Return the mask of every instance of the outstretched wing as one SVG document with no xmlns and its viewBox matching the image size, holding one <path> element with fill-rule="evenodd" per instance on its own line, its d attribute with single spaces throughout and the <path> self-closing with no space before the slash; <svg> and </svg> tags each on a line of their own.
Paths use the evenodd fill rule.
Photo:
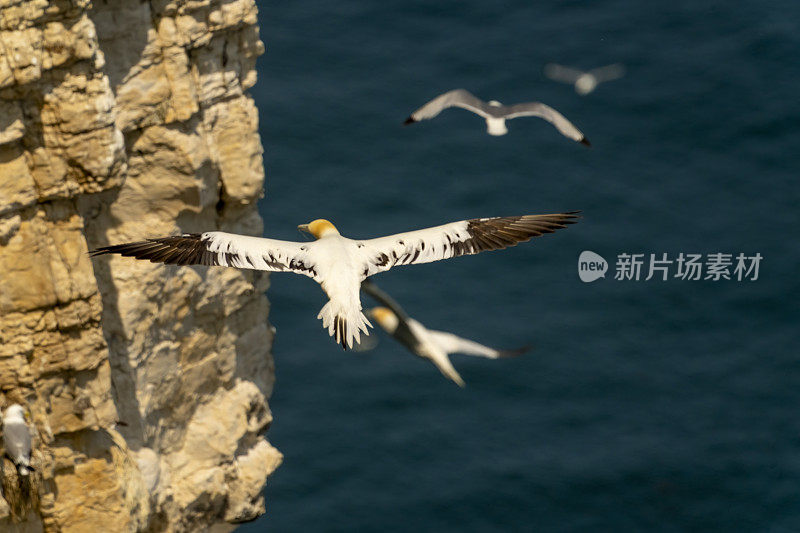
<svg viewBox="0 0 800 533">
<path fill-rule="evenodd" d="M 398 320 L 398 326 L 391 335 L 399 342 L 413 352 L 419 349 L 420 344 L 422 341 L 414 330 L 425 329 L 417 322 L 415 327 L 411 325 L 413 321 L 399 304 L 390 296 L 385 292 L 379 288 L 371 280 L 367 279 L 361 283 L 361 290 L 366 293 L 394 313 Z"/>
<path fill-rule="evenodd" d="M 9 420 L 4 423 L 3 428 L 3 437 L 7 455 L 11 458 L 16 465 L 28 465 L 31 453 L 32 436 L 29 428 L 25 422 L 21 421 L 13 421 Z"/>
<path fill-rule="evenodd" d="M 317 273 L 315 264 L 306 251 L 306 247 L 299 243 L 239 235 L 215 231 L 198 234 L 189 234 L 151 239 L 144 241 L 102 247 L 91 251 L 90 255 L 118 254 L 157 263 L 180 265 L 200 265 L 221 266 L 277 272 L 293 272 L 315 278 Z"/>
<path fill-rule="evenodd" d="M 580 76 L 584 75 L 585 73 L 577 69 L 572 68 L 553 63 L 545 64 L 543 71 L 545 76 L 553 80 L 565 83 L 574 84 Z"/>
<path fill-rule="evenodd" d="M 394 299 L 376 285 L 370 279 L 365 279 L 361 284 L 361 290 L 368 294 L 383 305 L 389 309 L 397 316 L 401 323 L 406 321 L 410 318 L 404 310 Z"/>
<path fill-rule="evenodd" d="M 578 217 L 578 211 L 557 214 L 513 216 L 465 220 L 426 229 L 397 234 L 358 242 L 365 264 L 362 276 L 366 277 L 388 270 L 394 266 L 426 263 L 459 256 L 476 254 L 480 252 L 503 249 L 529 240 L 534 237 L 553 232 L 575 222 Z"/>
<path fill-rule="evenodd" d="M 454 367 L 447 354 L 430 343 L 424 343 L 419 346 L 419 355 L 430 360 L 440 371 L 444 376 L 452 381 L 462 388 L 466 387 L 463 379 Z"/>
<path fill-rule="evenodd" d="M 443 110 L 450 107 L 459 107 L 473 112 L 485 118 L 491 116 L 490 109 L 487 104 L 464 89 L 456 89 L 443 94 L 430 101 L 412 113 L 403 124 L 409 124 L 423 120 L 434 118 Z"/>
<path fill-rule="evenodd" d="M 598 82 L 602 82 L 609 81 L 623 77 L 625 73 L 625 67 L 619 63 L 609 65 L 593 69 L 589 72 L 595 77 Z"/>
<path fill-rule="evenodd" d="M 456 353 L 483 357 L 492 359 L 512 357 L 520 355 L 529 349 L 527 347 L 511 350 L 498 350 L 467 339 L 462 338 L 452 333 L 432 330 L 428 330 L 429 337 L 442 349 L 450 354 Z"/>
<path fill-rule="evenodd" d="M 539 117 L 553 124 L 561 134 L 575 141 L 590 147 L 589 142 L 581 131 L 576 128 L 572 123 L 556 110 L 545 104 L 538 102 L 530 102 L 517 104 L 505 107 L 506 118 L 509 119 L 526 116 L 534 116 Z"/>
</svg>

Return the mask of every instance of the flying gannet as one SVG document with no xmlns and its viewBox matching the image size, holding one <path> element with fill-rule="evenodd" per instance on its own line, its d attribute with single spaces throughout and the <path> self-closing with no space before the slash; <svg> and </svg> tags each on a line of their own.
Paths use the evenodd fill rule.
<svg viewBox="0 0 800 533">
<path fill-rule="evenodd" d="M 459 107 L 473 112 L 482 117 L 486 120 L 488 134 L 495 136 L 505 135 L 508 131 L 505 122 L 510 119 L 527 116 L 534 116 L 539 117 L 553 124 L 560 133 L 569 138 L 587 146 L 591 146 L 589 142 L 581 131 L 556 110 L 540 102 L 529 102 L 506 106 L 495 100 L 486 103 L 464 89 L 456 89 L 443 94 L 430 101 L 412 113 L 405 121 L 405 125 L 436 117 L 442 110 L 452 107 Z"/>
<path fill-rule="evenodd" d="M 9 458 L 13 461 L 17 468 L 20 476 L 28 476 L 30 467 L 31 446 L 32 440 L 30 429 L 25 419 L 25 412 L 23 407 L 18 404 L 13 404 L 7 408 L 3 416 L 3 436 L 5 452 Z"/>
<path fill-rule="evenodd" d="M 614 64 L 596 68 L 586 72 L 573 68 L 551 63 L 544 66 L 544 72 L 545 76 L 553 80 L 574 85 L 576 92 L 581 95 L 586 95 L 592 92 L 597 86 L 600 83 L 617 79 L 624 76 L 625 70 L 623 65 L 619 64 Z"/>
<path fill-rule="evenodd" d="M 380 327 L 415 355 L 430 360 L 440 371 L 443 375 L 464 388 L 465 383 L 450 361 L 448 355 L 456 353 L 484 357 L 492 359 L 517 356 L 525 352 L 527 348 L 512 350 L 497 350 L 447 332 L 437 331 L 428 329 L 419 322 L 408 316 L 396 301 L 369 280 L 365 280 L 362 284 L 362 290 L 383 304 L 384 306 L 368 309 L 366 314 L 377 322 Z"/>
<path fill-rule="evenodd" d="M 331 335 L 345 349 L 360 341 L 360 331 L 368 334 L 367 326 L 372 326 L 361 311 L 359 288 L 362 281 L 368 277 L 399 265 L 418 264 L 509 247 L 546 233 L 551 233 L 577 221 L 577 211 L 557 214 L 513 216 L 465 220 L 425 229 L 365 240 L 355 240 L 343 237 L 331 222 L 321 218 L 297 227 L 317 238 L 310 242 L 294 242 L 239 235 L 216 231 L 150 239 L 138 242 L 102 247 L 91 252 L 92 256 L 114 253 L 160 263 L 183 265 L 211 265 L 279 272 L 292 272 L 310 277 L 320 284 L 329 299 L 317 316 Z"/>
</svg>

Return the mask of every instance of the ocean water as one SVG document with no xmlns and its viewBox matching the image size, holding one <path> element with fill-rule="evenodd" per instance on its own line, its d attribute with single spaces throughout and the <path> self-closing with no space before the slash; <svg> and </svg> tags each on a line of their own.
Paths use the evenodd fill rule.
<svg viewBox="0 0 800 533">
<path fill-rule="evenodd" d="M 533 346 L 530 354 L 500 362 L 454 355 L 453 361 L 468 385 L 464 390 L 445 380 L 430 363 L 414 357 L 380 332 L 378 348 L 366 353 L 342 352 L 314 318 L 326 299 L 316 283 L 299 276 L 273 274 L 269 291 L 277 381 L 271 404 L 275 420 L 267 436 L 286 456 L 266 487 L 267 514 L 239 531 L 438 531 L 800 531 L 800 355 L 798 351 L 800 276 L 800 96 L 800 3 L 784 0 L 767 3 L 682 0 L 667 2 L 603 1 L 416 1 L 259 1 L 261 36 L 266 45 L 253 94 L 260 112 L 268 183 L 260 208 L 270 237 L 300 240 L 296 225 L 320 217 L 331 219 L 346 236 L 366 238 L 476 217 L 583 210 L 580 223 L 509 250 L 393 270 L 374 279 L 422 323 L 498 347 Z M 584 131 L 594 146 L 589 150 L 562 137 L 549 124 L 533 118 L 510 121 L 508 136 L 489 137 L 482 120 L 462 110 L 448 110 L 433 121 L 401 127 L 409 113 L 437 94 L 458 87 L 507 103 L 539 100 L 554 106 Z M 682 253 L 762 254 L 758 281 L 614 280 L 616 257 L 623 253 Z M 627 65 L 627 76 L 584 97 L 542 76 L 542 66 L 550 60 L 587 69 L 617 61 Z M 586 284 L 578 278 L 578 255 L 586 249 L 602 255 L 611 267 L 605 278 Z"/>
</svg>

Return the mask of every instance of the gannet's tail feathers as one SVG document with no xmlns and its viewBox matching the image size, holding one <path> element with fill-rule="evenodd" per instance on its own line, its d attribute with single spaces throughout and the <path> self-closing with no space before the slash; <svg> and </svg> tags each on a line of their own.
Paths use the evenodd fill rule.
<svg viewBox="0 0 800 533">
<path fill-rule="evenodd" d="M 360 342 L 361 333 L 368 335 L 368 327 L 372 327 L 372 325 L 358 308 L 346 308 L 331 301 L 329 301 L 320 311 L 316 318 L 323 320 L 323 327 L 327 328 L 328 332 L 335 340 L 345 350 Z"/>
</svg>

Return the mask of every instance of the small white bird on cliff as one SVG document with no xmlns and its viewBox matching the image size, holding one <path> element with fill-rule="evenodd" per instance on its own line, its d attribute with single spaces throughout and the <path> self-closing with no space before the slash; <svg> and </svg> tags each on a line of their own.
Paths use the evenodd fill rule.
<svg viewBox="0 0 800 533">
<path fill-rule="evenodd" d="M 359 292 L 361 282 L 368 277 L 399 265 L 418 264 L 509 247 L 546 233 L 551 233 L 577 221 L 577 212 L 474 219 L 374 239 L 356 240 L 343 237 L 331 222 L 320 218 L 297 228 L 311 234 L 317 239 L 311 242 L 293 242 L 231 234 L 217 231 L 151 239 L 145 241 L 102 247 L 91 252 L 92 256 L 114 253 L 160 263 L 183 265 L 201 264 L 279 272 L 292 272 L 310 277 L 320 284 L 329 299 L 318 315 L 331 336 L 345 349 L 360 341 L 360 332 L 368 334 L 367 327 L 371 325 L 361 311 Z"/>
<path fill-rule="evenodd" d="M 482 117 L 486 120 L 488 134 L 495 136 L 505 135 L 508 131 L 505 124 L 506 120 L 519 117 L 532 116 L 539 117 L 554 125 L 561 134 L 579 143 L 590 146 L 589 142 L 581 131 L 556 110 L 540 102 L 529 102 L 506 106 L 495 100 L 485 102 L 463 89 L 456 89 L 443 94 L 430 101 L 412 113 L 405 121 L 405 125 L 436 117 L 442 110 L 452 107 L 457 107 L 468 110 Z"/>
<path fill-rule="evenodd" d="M 598 84 L 603 82 L 610 81 L 623 77 L 625 73 L 625 69 L 623 65 L 619 64 L 614 64 L 596 68 L 589 71 L 582 71 L 577 69 L 556 64 L 551 63 L 544 66 L 544 75 L 552 80 L 574 85 L 576 92 L 580 95 L 584 96 L 594 91 Z"/>
<path fill-rule="evenodd" d="M 25 418 L 25 410 L 20 404 L 13 404 L 8 407 L 3 415 L 3 436 L 5 451 L 6 455 L 12 460 L 16 466 L 20 476 L 27 476 L 29 473 L 32 442 L 31 432 Z"/>
<path fill-rule="evenodd" d="M 447 332 L 437 331 L 428 329 L 419 322 L 409 317 L 401 307 L 390 297 L 369 280 L 362 282 L 362 290 L 384 305 L 367 310 L 367 315 L 375 320 L 381 328 L 415 355 L 430 360 L 440 371 L 445 376 L 461 387 L 466 385 L 453 366 L 448 356 L 457 353 L 494 359 L 518 356 L 525 352 L 527 348 L 512 350 L 497 350 Z"/>
</svg>

